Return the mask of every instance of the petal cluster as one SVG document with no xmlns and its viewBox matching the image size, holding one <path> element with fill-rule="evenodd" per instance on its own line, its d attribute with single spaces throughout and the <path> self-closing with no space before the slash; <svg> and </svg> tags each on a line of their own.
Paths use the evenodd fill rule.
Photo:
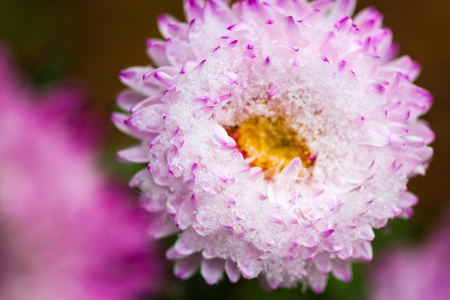
<svg viewBox="0 0 450 300">
<path fill-rule="evenodd" d="M 154 260 L 158 255 L 156 247 L 147 243 L 145 232 L 147 224 L 142 211 L 136 211 L 129 193 L 117 187 L 97 169 L 94 150 L 88 137 L 94 130 L 80 132 L 80 126 L 86 126 L 86 119 L 83 119 L 81 94 L 78 88 L 67 86 L 51 89 L 41 95 L 31 90 L 28 85 L 18 79 L 15 71 L 10 66 L 5 53 L 0 51 L 0 265 L 0 299 L 17 300 L 48 300 L 65 299 L 69 300 L 130 299 L 143 292 L 157 291 L 163 269 L 160 263 Z"/>
<path fill-rule="evenodd" d="M 199 269 L 209 285 L 217 282 L 225 271 L 231 281 L 260 276 L 269 288 L 288 287 L 302 282 L 317 292 L 323 291 L 329 272 L 345 282 L 351 279 L 350 261 L 372 259 L 371 241 L 374 237 L 373 228 L 383 227 L 389 219 L 397 216 L 408 217 L 418 199 L 405 188 L 409 177 L 424 173 L 433 152 L 429 145 L 435 137 L 426 123 L 418 118 L 431 106 L 432 98 L 428 92 L 412 83 L 421 68 L 406 55 L 397 59 L 391 31 L 382 26 L 382 15 L 373 8 L 364 9 L 352 18 L 356 0 L 299 0 L 241 1 L 231 5 L 225 0 L 184 0 L 187 24 L 163 14 L 157 22 L 164 40 L 152 39 L 148 41 L 148 53 L 155 67 L 132 67 L 120 72 L 120 80 L 130 88 L 118 95 L 118 104 L 130 114 L 115 113 L 112 118 L 119 129 L 141 140 L 140 144 L 117 153 L 121 160 L 149 165 L 131 180 L 131 186 L 142 189 L 142 203 L 153 216 L 150 234 L 157 238 L 180 232 L 178 240 L 166 255 L 175 261 L 175 274 L 186 279 Z"/>
</svg>

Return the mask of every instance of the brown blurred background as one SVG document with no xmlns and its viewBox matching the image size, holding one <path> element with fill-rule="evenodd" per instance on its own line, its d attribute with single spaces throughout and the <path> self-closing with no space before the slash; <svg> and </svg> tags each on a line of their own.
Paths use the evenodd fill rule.
<svg viewBox="0 0 450 300">
<path fill-rule="evenodd" d="M 146 38 L 160 36 L 156 27 L 156 18 L 159 13 L 167 12 L 183 20 L 182 0 L 113 0 L 107 1 L 80 0 L 0 0 L 0 37 L 14 54 L 18 63 L 38 84 L 45 85 L 63 77 L 78 78 L 85 86 L 92 101 L 92 111 L 107 128 L 103 143 L 106 155 L 102 159 L 106 167 L 126 182 L 135 169 L 120 172 L 120 166 L 113 161 L 115 151 L 130 144 L 130 140 L 113 128 L 109 121 L 109 116 L 114 107 L 115 95 L 124 88 L 116 76 L 121 69 L 134 65 L 144 65 L 149 63 L 146 53 Z M 423 70 L 415 84 L 431 91 L 435 99 L 434 105 L 424 118 L 430 123 L 437 137 L 433 145 L 436 153 L 426 176 L 412 179 L 408 188 L 419 196 L 420 202 L 415 208 L 415 216 L 409 221 L 409 231 L 417 231 L 417 235 L 435 225 L 434 221 L 447 215 L 450 198 L 450 152 L 450 24 L 449 20 L 450 0 L 359 0 L 357 11 L 368 6 L 374 6 L 383 13 L 385 26 L 392 28 L 395 41 L 401 45 L 400 54 L 407 54 L 422 64 Z"/>
</svg>

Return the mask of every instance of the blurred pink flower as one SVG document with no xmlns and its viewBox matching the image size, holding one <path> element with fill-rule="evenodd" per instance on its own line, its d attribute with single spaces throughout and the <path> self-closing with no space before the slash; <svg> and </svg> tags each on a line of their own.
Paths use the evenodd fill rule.
<svg viewBox="0 0 450 300">
<path fill-rule="evenodd" d="M 450 299 L 450 229 L 450 223 L 447 223 L 426 240 L 424 244 L 417 248 L 403 246 L 392 249 L 384 254 L 379 256 L 374 262 L 371 279 L 368 281 L 370 285 L 370 300 L 421 300 L 425 299 L 442 300 L 446 300 Z"/>
<path fill-rule="evenodd" d="M 143 141 L 139 144 L 117 154 L 121 160 L 138 163 L 148 163 L 148 169 L 141 171 L 131 181 L 131 186 L 139 186 L 143 193 L 141 201 L 154 216 L 150 232 L 156 239 L 181 231 L 177 241 L 166 257 L 176 260 L 174 273 L 181 278 L 188 278 L 198 269 L 209 284 L 216 283 L 226 273 L 231 281 L 236 282 L 241 274 L 246 278 L 262 277 L 270 288 L 287 287 L 301 283 L 311 286 L 317 293 L 324 290 L 329 271 L 344 282 L 351 279 L 350 265 L 351 260 L 370 260 L 372 256 L 371 242 L 374 237 L 373 228 L 383 227 L 391 217 L 409 217 L 418 198 L 406 190 L 407 178 L 424 173 L 433 152 L 429 145 L 435 137 L 428 125 L 418 118 L 431 106 L 432 98 L 429 92 L 412 84 L 421 67 L 407 56 L 394 59 L 396 50 L 390 29 L 382 27 L 382 15 L 372 7 L 364 10 L 351 19 L 356 0 L 318 1 L 290 0 L 240 1 L 230 6 L 227 0 L 184 0 L 187 24 L 167 15 L 159 16 L 158 26 L 165 40 L 152 39 L 148 40 L 148 53 L 156 67 L 132 67 L 120 72 L 120 79 L 130 88 L 118 96 L 118 104 L 131 115 L 116 113 L 112 118 L 119 129 Z"/>
<path fill-rule="evenodd" d="M 81 93 L 74 87 L 55 88 L 39 94 L 31 90 L 25 82 L 21 82 L 9 63 L 3 49 L 0 49 L 0 256 L 0 299 L 5 300 L 116 300 L 132 299 L 139 294 L 158 290 L 162 281 L 162 267 L 158 261 L 158 250 L 146 241 L 146 216 L 133 208 L 130 194 L 118 188 L 96 168 L 96 159 L 90 139 L 93 129 L 84 131 L 79 129 L 87 124 L 81 113 Z"/>
</svg>

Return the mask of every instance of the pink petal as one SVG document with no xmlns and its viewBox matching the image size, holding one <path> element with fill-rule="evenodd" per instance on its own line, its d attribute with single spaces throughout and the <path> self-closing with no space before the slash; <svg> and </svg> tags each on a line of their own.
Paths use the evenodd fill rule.
<svg viewBox="0 0 450 300">
<path fill-rule="evenodd" d="M 136 145 L 138 146 L 131 147 L 127 149 L 117 152 L 117 157 L 120 161 L 134 163 L 148 163 L 149 161 L 147 148 L 142 146 L 143 145 Z"/>
<path fill-rule="evenodd" d="M 330 20 L 336 20 L 343 17 L 347 16 L 351 16 L 353 14 L 356 4 L 356 0 L 336 0 L 334 6 L 331 11 L 329 16 Z"/>
<path fill-rule="evenodd" d="M 322 293 L 324 291 L 326 284 L 328 276 L 318 271 L 313 271 L 315 270 L 311 271 L 309 276 L 308 277 L 308 281 L 310 285 L 314 292 L 318 293 Z"/>
<path fill-rule="evenodd" d="M 197 18 L 201 19 L 203 15 L 202 11 L 203 7 L 203 1 L 199 0 L 184 0 L 184 8 L 186 17 L 188 22 L 192 22 L 190 21 Z"/>
<path fill-rule="evenodd" d="M 151 215 L 150 221 L 150 225 L 148 230 L 148 234 L 153 237 L 156 238 L 161 238 L 172 234 L 180 230 L 174 225 L 173 218 L 166 214 L 155 213 Z"/>
<path fill-rule="evenodd" d="M 362 138 L 360 140 L 360 144 L 369 145 L 379 147 L 384 147 L 388 145 L 390 140 L 390 133 L 389 129 L 380 123 L 372 122 L 367 122 L 365 125 L 366 131 Z"/>
<path fill-rule="evenodd" d="M 201 273 L 202 275 L 205 279 L 207 283 L 211 285 L 216 283 L 222 278 L 224 270 L 225 265 L 225 261 L 223 259 L 219 258 L 214 258 L 210 259 L 203 259 L 202 263 L 201 264 Z"/>
<path fill-rule="evenodd" d="M 146 97 L 138 93 L 131 90 L 126 90 L 118 94 L 116 101 L 116 102 L 119 107 L 126 111 L 130 111 L 132 107 L 144 99 Z"/>
<path fill-rule="evenodd" d="M 236 283 L 239 279 L 241 274 L 239 269 L 237 263 L 230 259 L 227 259 L 225 265 L 225 270 L 230 281 L 234 283 Z"/>
<path fill-rule="evenodd" d="M 352 274 L 349 261 L 342 260 L 338 259 L 334 259 L 332 263 L 332 270 L 335 277 L 345 282 L 350 282 L 352 277 Z"/>
<path fill-rule="evenodd" d="M 407 191 L 405 192 L 404 192 L 400 195 L 399 200 L 397 203 L 397 205 L 401 208 L 407 208 L 417 204 L 418 202 L 418 197 L 412 193 Z"/>
<path fill-rule="evenodd" d="M 191 226 L 194 222 L 195 218 L 194 210 L 191 203 L 191 199 L 188 199 L 184 201 L 180 207 L 179 214 L 178 212 L 177 219 L 177 223 L 178 227 L 182 230 L 184 230 Z"/>
<path fill-rule="evenodd" d="M 330 257 L 328 253 L 326 252 L 321 252 L 315 256 L 313 260 L 315 264 L 317 269 L 321 272 L 325 274 L 326 274 L 331 270 L 332 266 Z"/>
<path fill-rule="evenodd" d="M 199 254 L 195 254 L 186 258 L 180 259 L 176 261 L 174 269 L 174 272 L 177 277 L 181 279 L 187 279 L 193 275 L 198 269 L 200 265 L 201 260 L 201 256 Z"/>
<path fill-rule="evenodd" d="M 147 40 L 147 53 L 150 58 L 156 66 L 160 67 L 161 66 L 169 65 L 170 63 L 167 57 L 166 52 L 166 42 L 160 40 L 154 39 L 151 39 Z"/>
</svg>

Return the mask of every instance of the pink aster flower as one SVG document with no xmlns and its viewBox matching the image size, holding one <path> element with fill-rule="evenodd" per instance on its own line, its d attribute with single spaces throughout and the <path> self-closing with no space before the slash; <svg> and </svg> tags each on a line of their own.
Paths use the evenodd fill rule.
<svg viewBox="0 0 450 300">
<path fill-rule="evenodd" d="M 95 154 L 84 133 L 77 132 L 79 125 L 86 125 L 77 115 L 80 107 L 80 92 L 72 87 L 64 87 L 46 92 L 39 96 L 18 79 L 14 71 L 10 67 L 2 50 L 0 56 L 0 236 L 0 300 L 70 300 L 131 299 L 139 293 L 157 290 L 160 280 L 161 265 L 151 259 L 157 256 L 156 248 L 145 241 L 146 223 L 141 213 L 134 210 L 128 193 L 116 187 L 95 167 Z"/>
<path fill-rule="evenodd" d="M 450 263 L 450 236 L 449 234 L 450 224 L 443 226 L 429 238 L 423 246 L 414 249 L 403 247 L 398 247 L 383 255 L 374 260 L 374 269 L 371 277 L 371 295 L 368 299 L 375 300 L 389 300 L 393 299 L 404 300 L 419 300 L 423 299 L 446 300 L 450 299 L 450 275 L 449 271 Z"/>
<path fill-rule="evenodd" d="M 163 14 L 157 22 L 164 40 L 152 39 L 148 41 L 148 54 L 156 67 L 133 67 L 120 72 L 120 79 L 130 88 L 118 96 L 118 104 L 131 114 L 113 114 L 113 120 L 121 130 L 143 141 L 139 144 L 118 154 L 121 160 L 149 165 L 131 180 L 131 186 L 138 186 L 143 192 L 141 201 L 154 218 L 149 232 L 157 238 L 180 232 L 175 245 L 167 252 L 167 257 L 175 260 L 175 274 L 186 279 L 198 269 L 209 284 L 217 282 L 225 271 L 231 281 L 261 276 L 270 288 L 293 286 L 300 282 L 319 292 L 324 289 L 329 272 L 345 282 L 351 279 L 349 262 L 372 259 L 371 241 L 374 237 L 373 228 L 383 227 L 389 219 L 398 216 L 409 217 L 417 198 L 405 188 L 409 177 L 424 173 L 433 150 L 427 145 L 435 138 L 427 124 L 418 118 L 431 106 L 432 96 L 412 83 L 419 73 L 419 65 L 406 56 L 394 59 L 396 51 L 390 30 L 382 26 L 382 15 L 371 7 L 351 18 L 356 0 L 319 0 L 310 2 L 302 0 L 239 1 L 230 7 L 227 0 L 184 0 L 187 24 Z"/>
</svg>

